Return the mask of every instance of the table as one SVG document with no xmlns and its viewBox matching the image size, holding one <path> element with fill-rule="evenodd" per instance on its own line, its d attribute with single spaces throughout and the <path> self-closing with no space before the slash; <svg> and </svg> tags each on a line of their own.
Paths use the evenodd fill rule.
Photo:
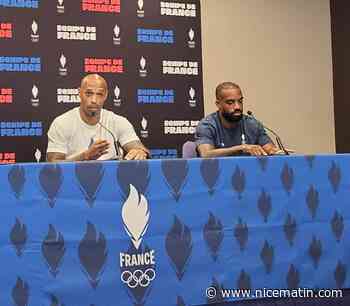
<svg viewBox="0 0 350 306">
<path fill-rule="evenodd" d="M 206 288 L 210 287 L 230 289 L 239 288 L 350 288 L 349 268 L 350 258 L 350 198 L 350 155 L 318 155 L 314 156 L 239 157 L 211 159 L 176 159 L 143 161 L 16 164 L 0 166 L 0 195 L 2 210 L 0 217 L 0 305 L 28 305 L 87 306 L 132 305 L 156 306 L 173 305 L 198 305 L 208 303 L 239 300 L 222 298 L 219 293 L 213 300 L 206 297 Z"/>
</svg>

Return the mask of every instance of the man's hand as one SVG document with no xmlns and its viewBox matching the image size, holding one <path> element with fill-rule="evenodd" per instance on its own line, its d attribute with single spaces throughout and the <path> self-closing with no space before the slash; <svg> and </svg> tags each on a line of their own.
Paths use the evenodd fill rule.
<svg viewBox="0 0 350 306">
<path fill-rule="evenodd" d="M 84 160 L 96 160 L 103 155 L 108 153 L 108 149 L 110 145 L 106 140 L 98 140 L 94 142 L 88 150 L 84 152 Z"/>
<path fill-rule="evenodd" d="M 147 159 L 147 155 L 148 155 L 143 149 L 137 148 L 133 148 L 135 149 L 130 149 L 125 157 L 125 160 L 143 160 Z"/>
<path fill-rule="evenodd" d="M 259 156 L 264 155 L 264 156 L 268 155 L 263 148 L 259 145 L 251 145 L 245 144 L 247 145 L 242 145 L 242 150 L 244 153 L 248 153 L 253 156 Z"/>
</svg>

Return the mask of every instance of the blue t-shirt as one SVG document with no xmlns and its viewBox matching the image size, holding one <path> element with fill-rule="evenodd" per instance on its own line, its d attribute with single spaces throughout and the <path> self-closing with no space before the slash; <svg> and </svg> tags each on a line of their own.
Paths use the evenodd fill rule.
<svg viewBox="0 0 350 306">
<path fill-rule="evenodd" d="M 268 143 L 273 143 L 269 136 L 267 134 L 261 123 L 254 118 L 250 116 L 243 115 L 243 117 L 234 128 L 225 128 L 221 123 L 218 111 L 209 115 L 200 121 L 196 129 L 195 138 L 197 146 L 201 144 L 210 144 L 217 148 L 226 148 L 242 144 L 242 136 L 244 133 L 245 143 L 247 144 L 251 144 L 263 146 Z"/>
</svg>

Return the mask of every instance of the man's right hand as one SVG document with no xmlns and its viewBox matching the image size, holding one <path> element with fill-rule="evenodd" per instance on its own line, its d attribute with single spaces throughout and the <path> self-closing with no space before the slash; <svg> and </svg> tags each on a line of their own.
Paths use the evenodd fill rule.
<svg viewBox="0 0 350 306">
<path fill-rule="evenodd" d="M 253 156 L 257 156 L 266 155 L 264 156 L 268 155 L 260 145 L 254 145 L 244 144 L 246 145 L 242 145 L 242 150 L 244 153 L 248 153 Z"/>
<path fill-rule="evenodd" d="M 88 150 L 84 152 L 84 160 L 96 160 L 103 155 L 108 153 L 108 149 L 110 145 L 106 140 L 98 140 L 94 142 Z"/>
</svg>

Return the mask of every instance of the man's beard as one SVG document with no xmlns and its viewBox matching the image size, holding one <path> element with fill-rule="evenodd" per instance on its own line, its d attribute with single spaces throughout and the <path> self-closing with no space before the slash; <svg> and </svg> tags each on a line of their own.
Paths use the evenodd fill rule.
<svg viewBox="0 0 350 306">
<path fill-rule="evenodd" d="M 231 123 L 235 123 L 240 121 L 242 119 L 243 115 L 243 114 L 241 111 L 239 114 L 232 112 L 233 113 L 229 112 L 222 112 L 222 116 L 223 116 L 225 120 Z"/>
</svg>

